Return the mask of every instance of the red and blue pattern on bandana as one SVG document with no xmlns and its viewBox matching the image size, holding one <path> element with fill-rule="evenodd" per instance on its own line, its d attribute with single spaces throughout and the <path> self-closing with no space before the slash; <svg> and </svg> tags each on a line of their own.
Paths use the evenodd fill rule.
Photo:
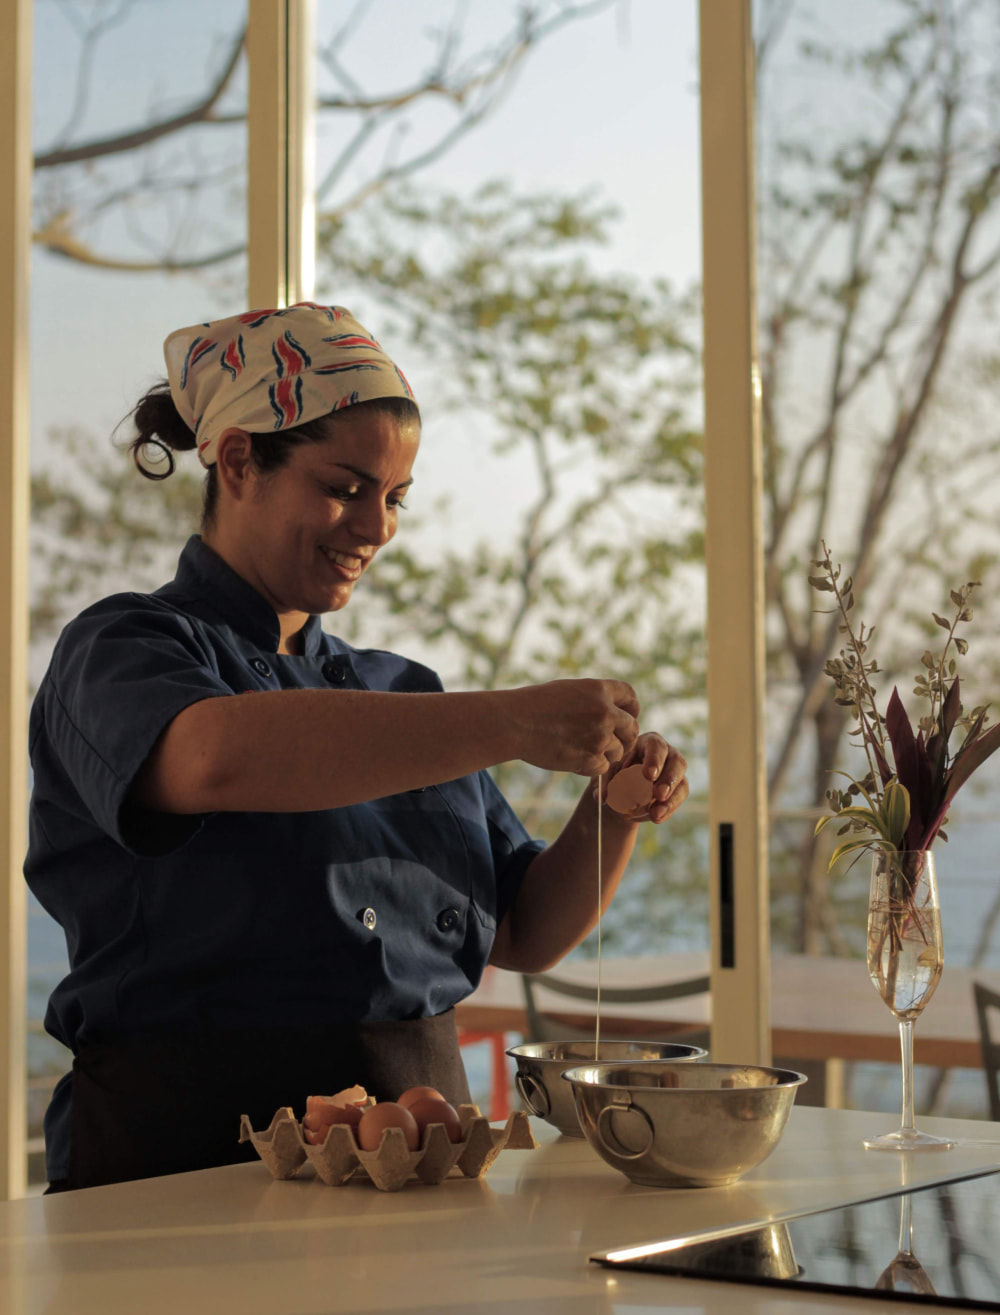
<svg viewBox="0 0 1000 1315">
<path fill-rule="evenodd" d="M 222 320 L 197 325 L 172 333 L 164 345 L 172 396 L 184 421 L 198 436 L 198 454 L 205 467 L 214 464 L 218 439 L 226 429 L 236 427 L 252 432 L 281 431 L 364 401 L 382 397 L 414 397 L 407 379 L 370 333 L 343 307 L 304 302 L 284 308 L 248 311 Z"/>
</svg>

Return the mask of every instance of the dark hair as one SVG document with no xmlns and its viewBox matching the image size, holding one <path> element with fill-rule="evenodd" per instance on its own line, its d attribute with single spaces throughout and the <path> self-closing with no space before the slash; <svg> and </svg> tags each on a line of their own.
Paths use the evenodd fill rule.
<svg viewBox="0 0 1000 1315">
<path fill-rule="evenodd" d="M 126 447 L 140 473 L 146 478 L 157 481 L 167 479 L 177 467 L 172 453 L 195 450 L 196 438 L 179 413 L 171 395 L 169 381 L 163 380 L 149 389 L 126 419 L 133 419 L 136 435 Z M 420 424 L 419 409 L 410 398 L 391 396 L 363 401 L 292 428 L 273 432 L 251 434 L 251 460 L 258 473 L 269 474 L 286 465 L 293 449 L 305 443 L 322 441 L 330 437 L 339 415 L 361 412 L 391 416 L 401 424 Z M 207 471 L 203 491 L 202 528 L 214 522 L 218 496 L 217 468 L 214 464 Z M 151 449 L 156 454 L 150 459 Z"/>
</svg>

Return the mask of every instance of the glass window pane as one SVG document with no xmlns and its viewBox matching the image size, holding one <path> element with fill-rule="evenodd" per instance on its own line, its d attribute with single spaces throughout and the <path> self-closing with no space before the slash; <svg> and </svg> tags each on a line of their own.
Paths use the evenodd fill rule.
<svg viewBox="0 0 1000 1315">
<path fill-rule="evenodd" d="M 689 758 L 695 797 L 672 826 L 642 828 L 639 849 L 604 926 L 605 948 L 612 955 L 659 956 L 708 944 L 699 334 L 700 199 L 696 5 L 647 0 L 592 6 L 538 5 L 537 36 L 521 48 L 518 4 L 457 7 L 437 0 L 365 7 L 347 24 L 342 4 L 320 0 L 317 29 L 318 296 L 350 307 L 404 367 L 423 409 L 424 439 L 403 528 L 348 611 L 329 620 L 350 641 L 400 649 L 438 669 L 448 688 L 503 687 L 566 676 L 605 675 L 632 681 L 644 705 L 643 725 L 671 738 Z M 496 773 L 531 829 L 550 837 L 557 831 L 581 784 L 511 764 Z M 593 937 L 578 953 L 595 954 Z"/>
<path fill-rule="evenodd" d="M 246 72 L 243 46 L 246 0 L 220 0 L 208 9 L 192 0 L 173 0 L 170 5 L 37 0 L 34 16 L 34 250 L 31 303 L 33 517 L 31 675 L 37 685 L 61 625 L 93 600 L 119 589 L 153 589 L 170 576 L 179 547 L 196 523 L 199 477 L 195 472 L 162 488 L 140 478 L 111 439 L 116 425 L 163 370 L 160 345 L 170 330 L 228 310 L 244 300 L 246 223 Z M 29 1161 L 31 1181 L 42 1180 L 41 1120 L 53 1083 L 68 1064 L 69 1055 L 41 1029 L 48 994 L 67 968 L 63 933 L 33 898 L 29 910 Z"/>
<path fill-rule="evenodd" d="M 955 617 L 949 590 L 980 579 L 975 617 L 956 632 L 969 637 L 968 657 L 955 651 L 965 710 L 990 702 L 997 687 L 998 649 L 994 606 L 998 549 L 994 497 L 998 457 L 991 416 L 995 381 L 995 307 L 998 288 L 995 100 L 999 27 L 996 6 L 851 2 L 833 12 L 823 3 L 757 5 L 760 325 L 765 429 L 773 930 L 776 952 L 864 958 L 870 856 L 826 870 L 837 828 L 812 838 L 816 820 L 827 812 L 826 791 L 847 785 L 834 768 L 862 778 L 868 770 L 849 707 L 837 704 L 825 664 L 850 646 L 850 635 L 838 630 L 834 595 L 809 588 L 810 562 L 828 553 L 854 581 L 853 628 L 876 627 L 864 661 L 877 660 L 876 699 L 883 714 L 895 685 L 914 727 L 935 708 L 916 688 L 948 641 L 932 614 Z M 950 809 L 949 842 L 936 844 L 948 971 L 999 967 L 997 882 L 994 862 L 996 765 L 983 766 Z M 898 1066 L 880 1093 L 868 1071 L 855 1073 L 854 1103 L 899 1109 Z M 981 1073 L 948 1081 L 954 1114 L 985 1112 Z M 926 1073 L 918 1081 L 918 1104 L 941 1084 Z M 934 1002 L 915 1029 L 934 1034 Z M 957 729 L 950 744 L 954 755 L 965 732 Z"/>
</svg>

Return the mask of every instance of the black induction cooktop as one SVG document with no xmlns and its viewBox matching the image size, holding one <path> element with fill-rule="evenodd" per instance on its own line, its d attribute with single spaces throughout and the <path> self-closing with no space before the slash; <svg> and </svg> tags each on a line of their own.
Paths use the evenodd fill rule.
<svg viewBox="0 0 1000 1315">
<path fill-rule="evenodd" d="M 595 1254 L 589 1259 L 601 1265 L 675 1275 L 925 1303 L 977 1310 L 1000 1311 L 1000 1171 L 993 1169 L 975 1176 L 898 1193 L 857 1204 L 807 1213 L 762 1226 L 713 1230 Z"/>
</svg>

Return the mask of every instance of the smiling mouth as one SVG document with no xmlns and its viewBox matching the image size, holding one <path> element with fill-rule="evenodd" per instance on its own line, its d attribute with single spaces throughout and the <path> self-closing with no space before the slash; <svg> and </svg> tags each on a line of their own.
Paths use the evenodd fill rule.
<svg viewBox="0 0 1000 1315">
<path fill-rule="evenodd" d="M 359 577 L 367 563 L 367 559 L 359 555 L 340 552 L 320 546 L 321 553 L 346 577 L 352 579 Z"/>
</svg>

